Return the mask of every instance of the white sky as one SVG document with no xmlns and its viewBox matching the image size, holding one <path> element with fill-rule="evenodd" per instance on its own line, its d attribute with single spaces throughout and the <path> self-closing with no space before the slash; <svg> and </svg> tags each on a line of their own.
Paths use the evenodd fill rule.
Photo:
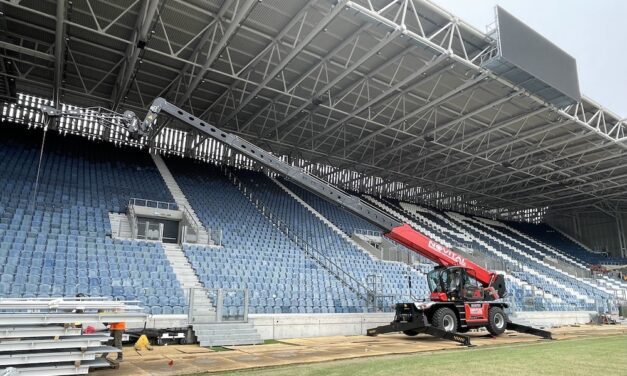
<svg viewBox="0 0 627 376">
<path fill-rule="evenodd" d="M 578 68 L 580 91 L 585 95 L 621 117 L 627 117 L 627 0 L 430 0 L 434 3 L 447 10 L 482 31 L 486 32 L 486 26 L 494 21 L 494 8 L 497 4 L 550 40 L 576 59 Z"/>
</svg>

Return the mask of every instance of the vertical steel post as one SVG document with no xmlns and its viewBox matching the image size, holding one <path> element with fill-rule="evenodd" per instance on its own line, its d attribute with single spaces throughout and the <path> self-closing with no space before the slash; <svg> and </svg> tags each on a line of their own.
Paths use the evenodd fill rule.
<svg viewBox="0 0 627 376">
<path fill-rule="evenodd" d="M 194 300 L 194 288 L 189 288 L 188 297 L 188 323 L 191 324 L 194 322 L 193 316 Z"/>
<path fill-rule="evenodd" d="M 223 289 L 219 288 L 221 289 L 217 289 L 217 294 L 216 313 L 216 321 L 221 323 L 222 319 L 223 301 Z"/>
<path fill-rule="evenodd" d="M 249 293 L 248 289 L 244 289 L 244 316 L 243 318 L 244 322 L 248 322 L 248 318 L 249 302 Z"/>
</svg>

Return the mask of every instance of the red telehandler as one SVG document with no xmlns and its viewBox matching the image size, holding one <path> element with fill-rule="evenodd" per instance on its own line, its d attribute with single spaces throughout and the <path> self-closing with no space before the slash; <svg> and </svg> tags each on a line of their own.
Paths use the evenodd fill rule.
<svg viewBox="0 0 627 376">
<path fill-rule="evenodd" d="M 491 272 L 458 255 L 450 249 L 430 239 L 407 224 L 403 224 L 393 217 L 360 199 L 341 190 L 295 166 L 288 164 L 272 154 L 239 137 L 221 130 L 161 98 L 157 98 L 152 103 L 143 121 L 128 110 L 123 114 L 112 115 L 110 111 L 101 118 L 103 125 L 123 124 L 132 139 L 147 143 L 152 133 L 157 132 L 156 122 L 160 114 L 164 113 L 194 128 L 199 132 L 222 143 L 328 201 L 342 207 L 382 229 L 386 237 L 395 241 L 438 264 L 427 276 L 428 284 L 431 292 L 429 301 L 401 303 L 396 304 L 396 313 L 392 324 L 368 330 L 368 336 L 391 332 L 402 332 L 410 336 L 424 333 L 458 342 L 470 346 L 470 337 L 462 334 L 473 328 L 484 327 L 494 336 L 501 334 L 507 329 L 537 335 L 550 340 L 551 332 L 513 323 L 508 319 L 505 310 L 508 306 L 503 300 L 506 295 L 505 279 L 502 275 Z M 42 105 L 42 112 L 49 118 L 65 116 L 79 119 L 85 115 L 79 110 L 63 111 Z"/>
</svg>

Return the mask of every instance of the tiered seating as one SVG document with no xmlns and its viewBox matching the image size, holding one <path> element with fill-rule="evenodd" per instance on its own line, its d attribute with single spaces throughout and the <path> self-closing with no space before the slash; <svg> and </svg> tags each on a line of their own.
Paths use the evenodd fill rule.
<svg viewBox="0 0 627 376">
<path fill-rule="evenodd" d="M 2 272 L 0 284 L 0 296 L 27 297 L 72 296 L 78 293 L 126 299 L 138 299 L 154 313 L 183 313 L 185 304 L 182 291 L 160 245 L 156 243 L 112 240 L 108 212 L 123 212 L 130 197 L 141 197 L 166 201 L 173 200 L 147 154 L 142 151 L 114 147 L 110 144 L 90 143 L 87 147 L 83 138 L 66 137 L 50 132 L 46 137 L 38 188 L 35 197 L 35 185 L 42 135 L 39 131 L 30 131 L 21 127 L 5 126 L 0 144 L 0 189 L 3 193 L 0 197 L 0 256 Z"/>
<path fill-rule="evenodd" d="M 350 290 L 306 255 L 302 250 L 261 215 L 237 188 L 231 184 L 220 170 L 213 165 L 174 158 L 165 161 L 205 227 L 223 230 L 222 248 L 184 245 L 185 253 L 203 285 L 208 288 L 248 289 L 250 294 L 250 313 L 331 313 L 355 312 L 363 310 L 362 301 Z"/>
<path fill-rule="evenodd" d="M 408 270 L 407 265 L 400 263 L 375 260 L 366 252 L 347 241 L 285 192 L 269 178 L 265 174 L 248 170 L 236 170 L 236 175 L 271 212 L 285 222 L 294 231 L 315 249 L 322 253 L 364 285 L 368 287 L 368 275 L 380 276 L 381 285 L 377 287 L 378 292 L 384 295 L 393 296 L 395 301 L 409 301 L 413 298 L 409 294 L 406 274 Z M 426 297 L 428 293 L 424 275 L 415 270 L 410 269 L 413 278 L 412 293 L 413 297 Z"/>
<path fill-rule="evenodd" d="M 558 249 L 571 256 L 588 264 L 623 265 L 627 264 L 627 258 L 609 257 L 603 254 L 591 252 L 546 224 L 537 224 L 513 222 L 507 222 L 508 225 L 526 234 L 531 237 L 539 240 Z"/>
<path fill-rule="evenodd" d="M 282 178 L 277 179 L 290 190 L 296 194 L 308 204 L 348 235 L 352 235 L 357 230 L 366 230 L 376 232 L 381 232 L 381 230 L 367 221 L 351 213 L 336 206 L 308 191 L 303 189 L 296 185 Z"/>
<path fill-rule="evenodd" d="M 424 215 L 419 226 L 426 226 L 430 232 L 448 246 L 459 246 L 455 239 L 464 238 L 464 245 L 502 260 L 510 266 L 514 276 L 542 293 L 541 297 L 534 291 L 534 310 L 543 307 L 550 309 L 557 309 L 556 304 L 562 302 L 566 304 L 562 309 L 595 309 L 613 296 L 608 291 L 599 285 L 575 277 L 544 262 L 544 253 L 540 250 L 511 237 L 507 234 L 499 232 L 492 227 L 479 220 L 456 213 L 442 213 L 433 209 L 423 207 L 419 210 L 411 210 L 411 206 L 402 205 L 397 201 L 388 199 L 381 201 L 381 205 L 387 205 L 391 209 L 414 218 Z M 524 296 L 514 290 L 514 295 L 519 305 L 526 306 Z M 552 299 L 546 300 L 547 295 Z"/>
<path fill-rule="evenodd" d="M 379 236 L 383 235 L 384 231 L 376 226 L 338 206 L 334 205 L 312 193 L 296 185 L 285 179 L 279 177 L 277 179 L 291 191 L 297 195 L 304 201 L 349 236 L 361 231 L 365 235 L 370 235 L 379 234 Z M 435 264 L 421 255 L 410 250 L 402 245 L 383 238 L 381 241 L 392 245 L 400 252 L 405 254 L 415 262 L 427 265 L 430 271 Z"/>
</svg>

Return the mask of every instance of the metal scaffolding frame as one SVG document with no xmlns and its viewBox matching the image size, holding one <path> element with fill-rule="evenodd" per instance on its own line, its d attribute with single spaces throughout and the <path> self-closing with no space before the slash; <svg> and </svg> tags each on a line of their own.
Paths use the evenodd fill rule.
<svg viewBox="0 0 627 376">
<path fill-rule="evenodd" d="M 493 34 L 481 32 L 427 0 L 379 0 L 217 1 L 154 0 L 123 5 L 102 0 L 17 2 L 2 0 L 10 38 L 0 45 L 0 54 L 14 60 L 17 73 L 1 72 L 5 77 L 15 79 L 19 92 L 81 106 L 99 106 L 142 112 L 153 97 L 163 96 L 197 116 L 258 144 L 345 188 L 397 197 L 441 207 L 490 215 L 542 208 L 563 211 L 576 207 L 625 209 L 627 195 L 620 187 L 627 183 L 627 122 L 585 96 L 580 103 L 559 109 L 481 66 L 494 50 Z M 161 137 L 181 131 L 188 137 L 176 137 L 175 152 L 206 159 L 216 154 L 211 140 L 189 133 L 190 129 L 175 121 L 159 125 Z"/>
</svg>

